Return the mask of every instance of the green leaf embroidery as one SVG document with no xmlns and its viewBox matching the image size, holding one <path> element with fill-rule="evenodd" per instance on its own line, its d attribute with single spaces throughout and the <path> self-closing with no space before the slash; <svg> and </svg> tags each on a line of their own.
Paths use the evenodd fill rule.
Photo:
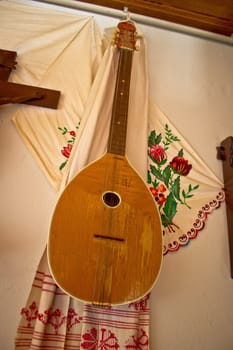
<svg viewBox="0 0 233 350">
<path fill-rule="evenodd" d="M 186 198 L 186 194 L 183 188 L 182 193 L 183 197 Z"/>
<path fill-rule="evenodd" d="M 174 180 L 173 187 L 173 191 L 174 197 L 180 201 L 180 176 L 179 176 Z"/>
<path fill-rule="evenodd" d="M 171 167 L 168 165 L 163 171 L 163 180 L 166 186 L 168 187 L 169 182 L 171 175 Z"/>
<path fill-rule="evenodd" d="M 170 193 L 167 198 L 166 201 L 165 205 L 163 209 L 163 210 L 167 217 L 168 218 L 169 218 L 171 222 L 172 220 L 175 215 L 177 211 L 176 208 L 177 208 L 177 204 L 174 198 L 172 193 Z"/>
<path fill-rule="evenodd" d="M 153 187 L 156 188 L 159 184 L 158 180 L 157 182 L 156 180 L 156 178 L 152 183 Z"/>
<path fill-rule="evenodd" d="M 152 180 L 149 169 L 147 172 L 147 183 L 150 184 L 152 183 Z"/>
<path fill-rule="evenodd" d="M 166 215 L 162 214 L 161 213 L 161 217 L 162 225 L 165 227 L 167 227 L 172 224 L 172 222 Z"/>
<path fill-rule="evenodd" d="M 155 166 L 151 165 L 150 166 L 151 172 L 157 179 L 162 180 L 163 180 L 163 176 L 162 175 L 160 170 L 159 172 L 158 168 L 157 170 Z"/>
<path fill-rule="evenodd" d="M 183 149 L 181 149 L 178 153 L 178 157 L 183 157 Z"/>
<path fill-rule="evenodd" d="M 59 167 L 59 170 L 62 170 L 66 165 L 68 160 L 66 160 L 66 161 L 62 163 Z"/>
<path fill-rule="evenodd" d="M 165 151 L 166 150 L 167 150 L 169 145 L 173 142 L 180 141 L 180 139 L 176 136 L 173 135 L 171 130 L 168 125 L 169 124 L 165 124 L 165 141 L 163 141 Z"/>
<path fill-rule="evenodd" d="M 160 143 L 162 139 L 162 135 L 161 134 L 157 135 L 157 137 L 155 139 L 155 144 L 159 144 Z"/>
<path fill-rule="evenodd" d="M 155 143 L 156 135 L 156 131 L 154 130 L 152 131 L 151 132 L 149 136 L 148 143 L 149 147 L 153 146 Z"/>
<path fill-rule="evenodd" d="M 160 134 L 156 135 L 156 131 L 154 130 L 150 133 L 149 137 L 148 142 L 149 147 L 151 147 L 156 144 L 159 144 L 160 143 L 162 139 L 162 135 Z"/>
</svg>

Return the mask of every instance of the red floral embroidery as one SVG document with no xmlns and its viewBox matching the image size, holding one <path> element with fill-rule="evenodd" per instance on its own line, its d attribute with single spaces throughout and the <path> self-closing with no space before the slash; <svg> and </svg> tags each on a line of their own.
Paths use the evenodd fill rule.
<svg viewBox="0 0 233 350">
<path fill-rule="evenodd" d="M 66 316 L 62 315 L 61 311 L 58 309 L 52 310 L 54 309 L 50 308 L 49 309 L 44 311 L 44 313 L 40 313 L 38 314 L 38 318 L 42 323 L 46 325 L 50 324 L 54 329 L 57 335 L 58 332 L 58 329 L 63 325 L 66 319 Z"/>
<path fill-rule="evenodd" d="M 61 153 L 62 153 L 64 157 L 69 158 L 70 156 L 73 145 L 72 144 L 68 144 L 65 148 L 64 146 L 62 150 L 61 149 Z"/>
<path fill-rule="evenodd" d="M 170 165 L 176 173 L 185 176 L 187 176 L 192 168 L 192 165 L 190 164 L 188 164 L 188 160 L 186 160 L 182 157 L 176 157 L 178 156 L 174 157 L 170 163 Z"/>
<path fill-rule="evenodd" d="M 44 311 L 44 313 L 40 313 L 38 312 L 38 308 L 35 301 L 33 301 L 31 305 L 27 308 L 23 308 L 21 311 L 21 315 L 25 316 L 26 321 L 28 321 L 27 326 L 28 327 L 32 327 L 31 322 L 37 319 L 46 325 L 49 324 L 53 327 L 57 335 L 59 329 L 66 321 L 66 325 L 68 332 L 75 325 L 81 322 L 82 318 L 82 317 L 77 314 L 73 308 L 69 308 L 67 316 L 66 316 L 62 314 L 60 309 L 55 309 L 54 312 L 52 308 L 50 308 Z"/>
<path fill-rule="evenodd" d="M 90 350 L 94 350 L 97 349 L 98 344 L 97 335 L 97 330 L 94 328 L 91 329 L 91 330 L 87 332 L 82 336 L 84 340 L 85 341 L 81 343 L 82 348 Z"/>
<path fill-rule="evenodd" d="M 112 333 L 109 329 L 108 331 L 105 329 L 101 329 L 101 337 L 100 341 L 99 348 L 103 350 L 112 349 L 118 349 L 119 347 L 118 341 L 114 333 Z"/>
<path fill-rule="evenodd" d="M 61 151 L 62 155 L 66 158 L 64 162 L 61 163 L 59 169 L 62 170 L 66 165 L 70 156 L 72 149 L 76 139 L 76 131 L 72 130 L 69 130 L 65 127 L 62 128 L 60 127 L 57 128 L 62 132 L 62 135 L 70 135 L 68 140 L 66 141 L 67 143 L 67 145 L 63 147 Z M 76 129 L 78 129 L 80 124 L 79 122 L 77 127 L 76 125 Z"/>
<path fill-rule="evenodd" d="M 67 318 L 67 327 L 68 331 L 76 324 L 80 323 L 80 322 L 82 319 L 82 317 L 75 317 L 78 316 L 78 315 L 73 308 L 69 308 Z"/>
<path fill-rule="evenodd" d="M 94 350 L 100 349 L 103 350 L 114 349 L 118 349 L 119 347 L 118 341 L 114 333 L 109 330 L 107 330 L 103 328 L 101 330 L 100 338 L 98 341 L 97 328 L 93 328 L 89 331 L 88 331 L 82 336 L 84 340 L 81 344 L 81 345 L 83 349 Z"/>
<path fill-rule="evenodd" d="M 126 344 L 125 348 L 128 349 L 146 350 L 150 349 L 149 348 L 149 338 L 145 331 L 142 329 L 141 328 L 140 332 L 137 337 L 133 336 L 129 339 L 128 344 Z"/>
<path fill-rule="evenodd" d="M 69 132 L 70 135 L 74 137 L 76 137 L 76 132 L 72 130 L 72 131 Z"/>
<path fill-rule="evenodd" d="M 28 322 L 27 325 L 27 327 L 31 327 L 31 325 L 32 321 L 36 320 L 38 315 L 38 308 L 35 302 L 31 302 L 33 303 L 27 308 L 22 308 L 21 313 L 22 316 L 23 314 Z"/>
<path fill-rule="evenodd" d="M 157 144 L 156 144 L 152 146 L 149 151 L 150 155 L 154 160 L 157 164 L 160 164 L 164 162 L 167 158 L 166 152 L 165 152 L 164 148 Z"/>
<path fill-rule="evenodd" d="M 138 301 L 130 303 L 128 307 L 133 307 L 135 310 L 140 311 L 146 311 L 148 308 L 148 302 L 150 295 L 151 294 L 147 294 L 144 298 Z"/>
<path fill-rule="evenodd" d="M 163 205 L 166 201 L 166 198 L 163 192 L 167 191 L 166 190 L 166 188 L 162 183 L 160 184 L 155 188 L 154 187 L 150 187 L 150 190 L 155 199 L 159 206 Z"/>
</svg>

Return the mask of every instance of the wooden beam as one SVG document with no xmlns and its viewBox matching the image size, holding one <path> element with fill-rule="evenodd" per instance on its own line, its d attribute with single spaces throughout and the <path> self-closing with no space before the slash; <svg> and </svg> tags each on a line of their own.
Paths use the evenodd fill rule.
<svg viewBox="0 0 233 350">
<path fill-rule="evenodd" d="M 12 83 L 4 81 L 0 81 L 0 104 L 13 103 L 22 103 L 26 104 L 31 105 L 56 109 L 58 105 L 60 95 L 60 91 L 52 90 L 39 87 L 20 84 Z"/>
<path fill-rule="evenodd" d="M 120 10 L 123 10 L 124 7 L 128 7 L 129 11 L 133 13 L 147 16 L 163 20 L 196 28 L 215 33 L 222 34 L 226 36 L 231 36 L 233 32 L 233 4 L 232 0 L 186 0 L 187 1 L 179 0 L 136 0 L 132 1 L 126 0 L 114 0 L 110 1 L 106 0 L 96 0 L 92 1 L 88 0 L 81 0 L 81 2 L 89 3 L 101 6 L 108 7 Z"/>
</svg>

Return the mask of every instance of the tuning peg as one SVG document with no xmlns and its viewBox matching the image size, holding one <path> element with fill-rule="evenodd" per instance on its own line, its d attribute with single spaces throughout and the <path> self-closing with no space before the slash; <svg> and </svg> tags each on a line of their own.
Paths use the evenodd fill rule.
<svg viewBox="0 0 233 350">
<path fill-rule="evenodd" d="M 115 39 L 117 36 L 117 30 L 114 29 L 112 33 L 112 37 Z"/>
<path fill-rule="evenodd" d="M 135 39 L 142 39 L 143 37 L 143 35 L 142 34 L 138 34 L 138 32 L 135 36 Z"/>
<path fill-rule="evenodd" d="M 116 42 L 119 31 L 118 29 L 114 29 L 112 32 L 112 36 L 111 43 L 113 46 Z"/>
</svg>

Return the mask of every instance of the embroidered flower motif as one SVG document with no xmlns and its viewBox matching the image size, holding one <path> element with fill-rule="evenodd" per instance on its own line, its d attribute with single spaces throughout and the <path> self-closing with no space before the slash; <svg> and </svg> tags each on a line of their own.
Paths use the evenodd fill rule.
<svg viewBox="0 0 233 350">
<path fill-rule="evenodd" d="M 133 307 L 135 310 L 140 311 L 146 311 L 148 308 L 148 303 L 150 295 L 150 293 L 145 296 L 145 297 L 138 301 L 130 303 L 128 306 L 129 308 Z"/>
<path fill-rule="evenodd" d="M 152 146 L 149 151 L 151 156 L 157 164 L 162 164 L 166 161 L 167 157 L 166 153 L 163 147 L 162 147 L 158 144 L 156 144 Z"/>
<path fill-rule="evenodd" d="M 37 319 L 38 313 L 38 308 L 35 301 L 33 301 L 31 305 L 30 304 L 28 308 L 22 308 L 21 313 L 21 315 L 24 315 L 27 322 L 27 327 L 31 327 L 33 321 Z"/>
<path fill-rule="evenodd" d="M 101 350 L 114 349 L 118 349 L 119 347 L 118 341 L 114 333 L 109 330 L 103 329 L 101 329 L 101 337 L 99 343 L 99 347 Z"/>
<path fill-rule="evenodd" d="M 187 189 L 181 189 L 181 185 L 182 177 L 188 175 L 192 169 L 192 165 L 183 157 L 183 148 L 177 153 L 169 163 L 167 157 L 167 151 L 172 143 L 179 141 L 178 137 L 173 135 L 168 125 L 165 125 L 164 140 L 161 133 L 157 135 L 155 129 L 150 133 L 148 141 L 148 156 L 151 161 L 148 171 L 148 184 L 150 184 L 150 190 L 158 206 L 160 213 L 162 224 L 169 232 L 174 232 L 178 227 L 174 222 L 174 218 L 177 212 L 177 204 L 185 205 L 187 208 L 191 208 L 187 202 L 188 199 L 193 197 L 193 191 L 199 188 L 199 185 L 193 185 L 189 184 Z"/>
<path fill-rule="evenodd" d="M 156 201 L 159 206 L 163 205 L 165 203 L 166 199 L 165 195 L 162 193 L 166 191 L 166 187 L 161 183 L 160 185 L 155 188 L 154 187 L 150 187 L 150 190 Z"/>
<path fill-rule="evenodd" d="M 82 317 L 75 317 L 78 316 L 78 315 L 73 308 L 69 308 L 68 310 L 67 321 L 67 327 L 68 331 L 76 324 L 80 323 L 80 322 L 82 319 Z"/>
<path fill-rule="evenodd" d="M 173 169 L 175 173 L 185 176 L 189 174 L 190 170 L 192 169 L 192 165 L 187 163 L 189 162 L 182 157 L 177 157 L 177 156 L 173 158 L 173 159 L 170 163 L 170 165 Z"/>
<path fill-rule="evenodd" d="M 64 323 L 66 319 L 66 315 L 65 317 L 61 312 L 60 309 L 55 309 L 54 312 L 52 308 L 50 308 L 46 310 L 45 309 L 44 313 L 38 313 L 38 318 L 43 324 L 47 325 L 51 325 L 54 329 L 57 335 L 59 329 Z"/>
<path fill-rule="evenodd" d="M 69 158 L 70 156 L 71 151 L 73 146 L 72 144 L 68 144 L 65 148 L 64 146 L 62 150 L 61 149 L 61 153 L 62 153 L 64 157 Z"/>
<path fill-rule="evenodd" d="M 74 137 L 76 137 L 76 132 L 72 130 L 72 131 L 69 132 L 70 135 Z"/>
<path fill-rule="evenodd" d="M 54 329 L 57 335 L 59 329 L 65 322 L 66 320 L 66 325 L 68 332 L 75 325 L 81 322 L 82 318 L 82 317 L 77 314 L 73 308 L 69 308 L 67 316 L 63 315 L 60 309 L 58 309 L 58 308 L 54 310 L 50 308 L 41 313 L 38 312 L 38 308 L 35 301 L 33 301 L 31 305 L 27 308 L 22 308 L 21 313 L 21 315 L 24 315 L 27 322 L 27 326 L 28 328 L 32 327 L 32 321 L 36 320 L 37 319 L 46 325 L 51 325 Z"/>
<path fill-rule="evenodd" d="M 128 341 L 125 347 L 127 349 L 147 350 L 149 349 L 149 338 L 145 331 L 142 329 L 141 329 L 136 337 L 133 335 Z"/>
<path fill-rule="evenodd" d="M 57 128 L 62 132 L 62 135 L 68 135 L 70 136 L 68 140 L 66 141 L 67 143 L 67 145 L 62 148 L 61 152 L 62 154 L 66 159 L 64 162 L 63 161 L 59 167 L 60 170 L 62 170 L 66 165 L 70 156 L 72 149 L 76 139 L 76 131 L 72 130 L 69 130 L 65 127 L 62 128 L 60 127 Z M 80 122 L 77 127 L 76 125 L 76 129 L 78 129 L 80 124 Z"/>
<path fill-rule="evenodd" d="M 104 328 L 103 328 L 99 331 L 101 332 L 99 341 L 98 338 L 97 329 L 95 328 L 90 328 L 92 329 L 81 336 L 85 340 L 81 343 L 81 347 L 84 349 L 92 350 L 96 350 L 97 348 L 103 350 L 114 349 L 118 349 L 119 347 L 118 341 L 116 337 L 113 332 Z"/>
<path fill-rule="evenodd" d="M 94 328 L 90 329 L 92 330 L 86 332 L 86 333 L 82 335 L 82 337 L 84 340 L 81 344 L 81 345 L 83 349 L 94 350 L 96 349 L 98 344 L 97 335 L 97 330 Z"/>
</svg>

